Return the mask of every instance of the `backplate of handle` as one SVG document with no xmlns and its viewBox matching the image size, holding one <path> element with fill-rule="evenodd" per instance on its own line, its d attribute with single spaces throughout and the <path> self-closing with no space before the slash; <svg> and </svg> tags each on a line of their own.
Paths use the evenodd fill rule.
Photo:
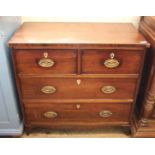
<svg viewBox="0 0 155 155">
<path fill-rule="evenodd" d="M 56 118 L 58 115 L 59 114 L 53 111 L 47 111 L 49 112 L 45 112 L 43 115 L 44 117 L 49 118 Z"/>
<path fill-rule="evenodd" d="M 56 92 L 56 88 L 53 86 L 46 86 L 42 87 L 41 91 L 46 94 L 52 94 Z"/>
<path fill-rule="evenodd" d="M 115 92 L 116 90 L 117 89 L 113 86 L 104 86 L 101 88 L 101 92 L 107 94 L 111 94 Z"/>
<path fill-rule="evenodd" d="M 46 52 L 43 53 L 44 58 L 43 58 L 38 61 L 38 65 L 42 67 L 47 68 L 54 66 L 55 63 L 52 59 L 48 58 L 48 53 Z"/>
<path fill-rule="evenodd" d="M 112 112 L 108 110 L 104 110 L 99 112 L 100 117 L 107 118 L 105 117 L 110 117 L 112 114 Z"/>
<path fill-rule="evenodd" d="M 104 61 L 104 66 L 108 68 L 117 68 L 120 64 L 120 63 L 117 59 L 113 58 L 115 57 L 115 54 L 114 53 L 110 53 L 109 58 L 110 56 L 110 58 Z"/>
</svg>

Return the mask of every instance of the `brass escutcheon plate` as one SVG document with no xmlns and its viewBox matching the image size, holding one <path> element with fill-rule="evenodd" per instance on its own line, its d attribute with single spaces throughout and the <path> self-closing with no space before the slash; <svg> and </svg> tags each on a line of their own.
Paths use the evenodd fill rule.
<svg viewBox="0 0 155 155">
<path fill-rule="evenodd" d="M 47 111 L 49 112 L 45 112 L 44 115 L 43 113 L 44 117 L 49 118 L 55 118 L 59 115 L 55 112 L 53 111 Z"/>
<path fill-rule="evenodd" d="M 102 110 L 104 111 L 100 111 L 99 115 L 102 117 L 110 117 L 112 114 L 112 112 L 108 110 Z"/>
<path fill-rule="evenodd" d="M 104 65 L 108 68 L 115 68 L 119 66 L 119 64 L 120 64 L 118 60 L 114 59 L 107 59 L 109 60 L 105 60 Z"/>
<path fill-rule="evenodd" d="M 119 66 L 120 64 L 120 63 L 117 59 L 113 58 L 115 57 L 115 55 L 112 51 L 112 54 L 111 52 L 109 56 L 110 58 L 106 60 L 105 59 L 104 65 L 108 68 L 115 68 Z"/>
<path fill-rule="evenodd" d="M 55 62 L 51 59 L 47 58 L 41 58 L 43 59 L 39 60 L 38 65 L 39 63 L 39 66 L 47 68 L 50 67 L 54 66 Z"/>
<path fill-rule="evenodd" d="M 52 86 L 44 86 L 41 90 L 43 93 L 47 94 L 51 94 L 56 92 L 56 88 Z"/>
<path fill-rule="evenodd" d="M 105 86 L 101 88 L 101 91 L 106 94 L 110 94 L 115 92 L 116 90 L 117 89 L 113 86 Z"/>
</svg>

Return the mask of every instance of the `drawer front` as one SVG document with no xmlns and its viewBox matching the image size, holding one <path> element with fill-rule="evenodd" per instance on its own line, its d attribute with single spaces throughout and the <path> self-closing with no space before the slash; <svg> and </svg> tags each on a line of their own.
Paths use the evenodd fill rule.
<svg viewBox="0 0 155 155">
<path fill-rule="evenodd" d="M 87 74 L 138 74 L 140 73 L 141 65 L 143 61 L 144 53 L 143 51 L 134 51 L 116 50 L 83 50 L 82 53 L 82 73 Z"/>
<path fill-rule="evenodd" d="M 77 55 L 76 50 L 17 50 L 14 54 L 16 55 L 14 55 L 16 62 L 17 73 L 24 74 L 56 74 L 69 73 L 71 74 L 76 73 L 76 69 L 77 63 L 76 65 Z"/>
<path fill-rule="evenodd" d="M 25 103 L 25 111 L 26 119 L 27 123 L 36 122 L 49 123 L 53 123 L 67 121 L 99 121 L 103 122 L 114 121 L 128 122 L 132 103 L 48 103 L 48 104 L 44 102 L 45 103 L 32 104 L 34 103 L 28 104 Z"/>
<path fill-rule="evenodd" d="M 79 79 L 75 78 L 50 78 L 22 77 L 21 80 L 21 84 L 22 94 L 24 99 L 133 99 L 136 87 L 137 79 L 120 78 L 114 79 L 116 78 L 83 78 Z"/>
</svg>

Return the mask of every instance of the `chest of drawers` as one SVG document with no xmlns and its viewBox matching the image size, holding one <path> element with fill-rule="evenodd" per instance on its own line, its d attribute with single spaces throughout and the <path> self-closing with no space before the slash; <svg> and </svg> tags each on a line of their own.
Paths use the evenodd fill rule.
<svg viewBox="0 0 155 155">
<path fill-rule="evenodd" d="M 52 129 L 51 128 L 57 129 L 70 128 L 74 129 L 103 127 L 111 125 L 114 126 L 130 126 L 133 111 L 141 77 L 141 73 L 144 61 L 146 48 L 148 44 L 144 38 L 139 33 L 131 24 L 114 24 L 92 23 L 24 23 L 18 31 L 14 35 L 9 42 L 9 45 L 12 49 L 12 54 L 17 85 L 20 100 L 26 128 L 31 128 L 35 127 Z"/>
</svg>

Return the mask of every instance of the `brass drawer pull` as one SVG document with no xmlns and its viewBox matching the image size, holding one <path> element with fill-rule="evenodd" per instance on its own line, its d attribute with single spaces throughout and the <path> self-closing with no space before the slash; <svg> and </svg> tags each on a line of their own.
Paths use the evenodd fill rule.
<svg viewBox="0 0 155 155">
<path fill-rule="evenodd" d="M 48 53 L 46 52 L 43 53 L 44 58 L 40 59 L 38 63 L 39 65 L 39 66 L 47 68 L 52 67 L 55 63 L 53 60 L 48 58 Z"/>
<path fill-rule="evenodd" d="M 44 115 L 43 113 L 44 117 L 49 118 L 56 118 L 58 115 L 59 114 L 53 111 L 47 111 L 49 112 L 45 112 Z"/>
<path fill-rule="evenodd" d="M 107 110 L 102 110 L 104 111 L 100 111 L 99 114 L 100 116 L 105 118 L 106 117 L 110 117 L 112 114 L 112 112 Z"/>
<path fill-rule="evenodd" d="M 105 86 L 101 88 L 101 91 L 106 94 L 110 94 L 115 92 L 116 90 L 117 89 L 113 86 Z"/>
<path fill-rule="evenodd" d="M 43 93 L 48 94 L 52 94 L 56 92 L 56 88 L 52 86 L 44 86 L 41 90 Z"/>
<path fill-rule="evenodd" d="M 120 64 L 120 63 L 117 59 L 113 58 L 115 57 L 115 54 L 114 53 L 110 53 L 110 58 L 106 60 L 105 59 L 104 65 L 108 68 L 115 68 L 119 66 Z"/>
</svg>

